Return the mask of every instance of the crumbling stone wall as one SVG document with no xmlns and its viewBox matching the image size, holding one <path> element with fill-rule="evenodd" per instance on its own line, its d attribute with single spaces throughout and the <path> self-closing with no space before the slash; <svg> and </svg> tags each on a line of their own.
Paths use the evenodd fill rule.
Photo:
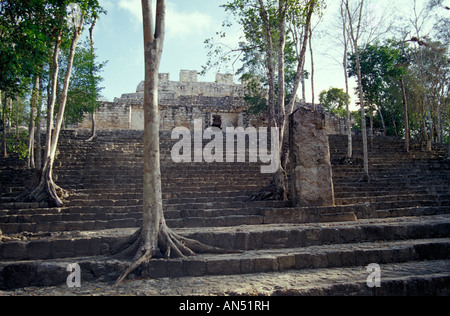
<svg viewBox="0 0 450 316">
<path fill-rule="evenodd" d="M 104 102 L 100 108 L 96 113 L 96 128 L 100 130 L 105 129 L 130 129 L 131 116 L 130 106 L 126 104 L 117 103 L 113 102 Z M 91 119 L 88 115 L 82 123 L 78 124 L 78 128 L 91 128 Z"/>
</svg>

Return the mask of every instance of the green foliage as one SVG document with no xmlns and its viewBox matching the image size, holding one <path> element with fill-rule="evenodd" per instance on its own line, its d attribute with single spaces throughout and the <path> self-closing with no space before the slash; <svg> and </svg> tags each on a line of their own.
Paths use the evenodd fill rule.
<svg viewBox="0 0 450 316">
<path fill-rule="evenodd" d="M 319 96 L 319 101 L 324 107 L 326 111 L 331 113 L 339 117 L 345 118 L 347 117 L 346 113 L 346 109 L 347 95 L 342 89 L 336 88 L 331 88 L 327 91 L 322 91 Z M 349 99 L 350 101 L 350 96 Z"/>
<path fill-rule="evenodd" d="M 258 78 L 251 83 L 247 85 L 247 93 L 245 99 L 250 106 L 250 113 L 263 113 L 268 106 L 267 97 L 264 92 L 272 85 L 274 86 L 275 100 L 277 100 L 276 94 L 278 90 L 278 59 L 280 36 L 280 11 L 278 0 L 263 0 L 268 15 L 269 25 L 271 35 L 273 60 L 269 62 L 267 52 L 270 46 L 266 36 L 265 24 L 259 1 L 229 0 L 223 7 L 229 14 L 229 19 L 223 23 L 222 27 L 226 29 L 236 23 L 242 28 L 243 36 L 235 48 L 222 43 L 228 31 L 220 31 L 216 33 L 216 38 L 205 39 L 205 45 L 208 50 L 208 60 L 202 71 L 204 75 L 208 70 L 232 63 L 233 67 L 239 60 L 240 66 L 235 73 L 240 76 L 242 81 L 248 82 L 248 78 Z M 301 29 L 306 23 L 306 18 L 309 8 L 310 1 L 304 0 L 286 0 L 286 21 L 289 26 L 286 30 L 286 44 L 284 52 L 286 105 L 290 100 L 294 87 L 297 69 L 300 42 L 297 31 Z M 314 2 L 316 8 L 315 13 L 320 15 L 325 5 L 324 1 L 318 0 Z M 273 63 L 274 73 L 273 83 L 269 82 L 268 73 L 269 63 Z M 305 70 L 305 79 L 308 74 Z M 280 105 L 275 104 L 276 109 Z"/>
<path fill-rule="evenodd" d="M 6 92 L 10 97 L 25 94 L 29 89 L 29 85 L 33 76 L 42 74 L 42 67 L 50 62 L 58 30 L 63 30 L 63 35 L 68 36 L 70 14 L 67 9 L 69 3 L 78 3 L 86 16 L 85 23 L 89 23 L 95 17 L 105 12 L 98 3 L 98 0 L 32 0 L 28 1 L 6 0 L 0 0 L 0 90 Z"/>
<path fill-rule="evenodd" d="M 400 82 L 402 78 L 406 87 L 411 134 L 413 139 L 422 139 L 424 126 L 429 123 L 427 109 L 430 108 L 432 120 L 436 130 L 443 127 L 437 126 L 438 116 L 444 126 L 448 124 L 448 103 L 444 100 L 448 99 L 449 79 L 448 47 L 440 42 L 434 42 L 427 39 L 414 48 L 406 42 L 398 42 L 391 40 L 383 44 L 379 43 L 370 44 L 363 48 L 359 48 L 361 62 L 362 84 L 366 105 L 374 114 L 374 128 L 383 128 L 380 112 L 383 116 L 387 135 L 404 136 L 404 110 Z M 349 58 L 349 76 L 356 76 L 356 68 L 355 55 L 351 54 Z M 413 39 L 408 42 L 417 42 L 417 39 Z"/>
<path fill-rule="evenodd" d="M 12 133 L 7 134 L 7 149 L 9 153 L 13 153 L 17 155 L 18 155 L 19 159 L 24 160 L 27 158 L 28 152 L 28 141 L 29 135 L 27 131 L 23 131 L 18 134 L 17 135 Z"/>
<path fill-rule="evenodd" d="M 400 49 L 394 47 L 388 44 L 384 45 L 377 43 L 368 45 L 364 48 L 359 48 L 360 61 L 361 63 L 362 83 L 365 101 L 370 105 L 378 103 L 391 82 L 391 78 L 395 79 L 401 77 L 404 73 L 404 67 L 398 67 L 403 57 Z M 349 59 L 349 75 L 356 77 L 356 61 L 355 54 L 352 54 Z"/>
<path fill-rule="evenodd" d="M 99 86 L 104 79 L 99 75 L 108 62 L 96 63 L 96 55 L 92 51 L 89 40 L 88 39 L 77 47 L 68 94 L 66 113 L 66 124 L 72 124 L 81 122 L 87 113 L 93 113 L 98 109 L 101 104 L 100 98 L 102 97 L 101 92 L 104 88 Z M 65 51 L 65 59 L 68 55 L 68 51 Z"/>
</svg>

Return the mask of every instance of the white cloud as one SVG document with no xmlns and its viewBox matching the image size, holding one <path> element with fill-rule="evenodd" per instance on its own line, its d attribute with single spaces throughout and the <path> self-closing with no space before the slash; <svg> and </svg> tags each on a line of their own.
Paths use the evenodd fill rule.
<svg viewBox="0 0 450 316">
<path fill-rule="evenodd" d="M 198 11 L 184 12 L 178 11 L 177 5 L 167 1 L 166 26 L 167 36 L 175 38 L 182 38 L 188 36 L 188 35 L 201 34 L 209 30 L 213 24 L 213 18 L 209 15 Z M 119 0 L 119 7 L 129 13 L 134 21 L 139 24 L 142 24 L 142 17 L 141 0 Z M 154 13 L 155 11 L 156 1 L 153 1 Z"/>
<path fill-rule="evenodd" d="M 127 11 L 132 15 L 133 19 L 137 22 L 142 23 L 143 18 L 142 17 L 142 12 L 141 1 L 139 0 L 120 0 L 119 3 L 119 8 L 123 9 Z"/>
<path fill-rule="evenodd" d="M 177 6 L 171 3 L 167 3 L 167 21 L 166 25 L 168 36 L 177 38 L 181 38 L 185 37 L 189 35 L 197 34 L 201 34 L 209 30 L 213 23 L 213 18 L 209 15 L 198 11 L 186 12 L 181 12 L 177 11 Z"/>
</svg>

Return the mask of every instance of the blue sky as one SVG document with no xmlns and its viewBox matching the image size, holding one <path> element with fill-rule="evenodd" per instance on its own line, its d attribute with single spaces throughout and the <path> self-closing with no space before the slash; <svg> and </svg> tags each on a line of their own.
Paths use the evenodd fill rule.
<svg viewBox="0 0 450 316">
<path fill-rule="evenodd" d="M 108 64 L 103 73 L 105 90 L 103 92 L 105 98 L 111 101 L 116 97 L 120 97 L 124 93 L 134 93 L 140 81 L 144 80 L 144 63 L 141 6 L 141 0 L 100 0 L 101 5 L 108 11 L 107 15 L 102 16 L 96 27 L 94 35 L 95 44 L 100 61 L 109 60 Z M 165 73 L 170 73 L 170 79 L 175 81 L 179 79 L 179 73 L 180 69 L 199 70 L 206 62 L 208 56 L 203 43 L 206 38 L 214 36 L 216 31 L 220 30 L 226 15 L 223 9 L 219 7 L 226 0 L 167 0 L 167 12 L 166 37 L 160 72 Z M 343 70 L 339 63 L 342 59 L 342 50 L 335 40 L 340 35 L 339 30 L 335 25 L 338 0 L 327 1 L 329 5 L 318 28 L 313 42 L 316 74 L 315 85 L 316 103 L 320 92 L 333 87 L 344 88 Z M 381 15 L 385 7 L 397 5 L 396 13 L 404 11 L 403 17 L 410 15 L 412 0 L 398 0 L 394 2 L 386 0 L 372 1 L 375 14 L 373 20 L 376 24 L 377 16 Z M 227 41 L 234 42 L 239 38 L 239 29 L 235 28 L 229 35 Z M 199 81 L 214 81 L 215 77 L 214 71 L 210 71 L 205 77 L 199 77 Z M 307 101 L 311 102 L 311 93 L 310 82 L 307 81 L 306 91 Z M 310 69 L 310 61 L 309 56 L 306 62 L 306 70 Z M 428 0 L 418 0 L 418 4 L 423 5 Z M 350 85 L 354 87 L 354 79 Z M 353 102 L 357 98 L 352 96 Z"/>
<path fill-rule="evenodd" d="M 124 93 L 131 93 L 135 91 L 138 83 L 144 79 L 144 63 L 141 6 L 141 0 L 100 0 L 101 5 L 108 10 L 108 14 L 101 17 L 95 29 L 94 38 L 98 56 L 101 61 L 109 60 L 102 77 L 106 78 L 103 84 L 105 88 L 103 94 L 110 101 Z M 170 73 L 171 80 L 178 80 L 180 69 L 201 70 L 201 66 L 206 63 L 206 53 L 203 42 L 206 38 L 213 36 L 220 27 L 225 15 L 224 11 L 218 6 L 224 1 L 218 0 L 173 0 L 167 2 L 167 29 L 165 45 L 160 69 L 160 73 Z M 199 81 L 213 81 L 216 75 L 212 73 L 205 77 L 200 77 Z"/>
</svg>

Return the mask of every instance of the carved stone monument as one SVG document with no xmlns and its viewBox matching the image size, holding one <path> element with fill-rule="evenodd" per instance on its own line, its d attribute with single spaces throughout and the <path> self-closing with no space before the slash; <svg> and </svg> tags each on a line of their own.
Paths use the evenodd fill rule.
<svg viewBox="0 0 450 316">
<path fill-rule="evenodd" d="M 326 128 L 326 122 L 325 115 L 319 112 L 315 112 L 306 108 L 299 108 L 291 115 L 290 122 L 290 139 L 292 171 L 291 175 L 292 179 L 294 198 L 295 206 L 335 206 L 329 143 Z"/>
</svg>

